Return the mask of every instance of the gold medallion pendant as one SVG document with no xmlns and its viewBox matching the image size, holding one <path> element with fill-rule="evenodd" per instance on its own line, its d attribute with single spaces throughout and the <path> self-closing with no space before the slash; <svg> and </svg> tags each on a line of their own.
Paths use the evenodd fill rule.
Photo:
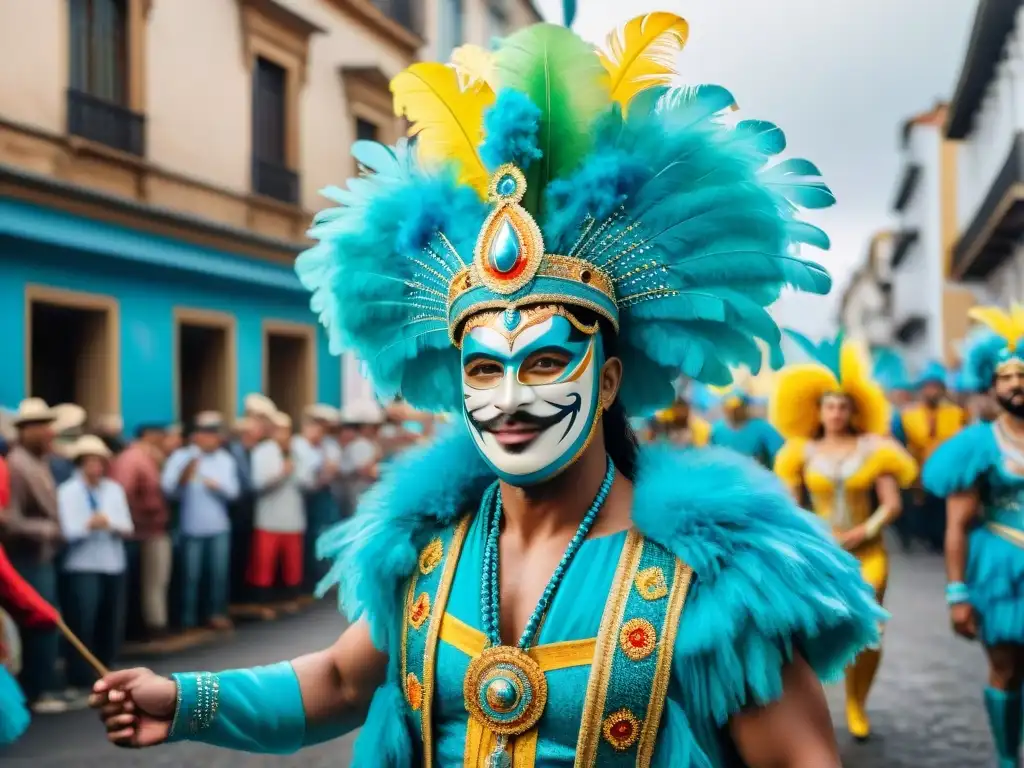
<svg viewBox="0 0 1024 768">
<path fill-rule="evenodd" d="M 521 735 L 536 725 L 546 706 L 548 691 L 546 677 L 537 662 L 525 652 L 515 647 L 501 645 L 489 647 L 471 661 L 464 679 L 463 693 L 466 708 L 472 717 L 498 736 L 498 749 L 490 762 L 497 768 L 502 768 L 509 759 L 503 748 L 508 738 Z"/>
</svg>

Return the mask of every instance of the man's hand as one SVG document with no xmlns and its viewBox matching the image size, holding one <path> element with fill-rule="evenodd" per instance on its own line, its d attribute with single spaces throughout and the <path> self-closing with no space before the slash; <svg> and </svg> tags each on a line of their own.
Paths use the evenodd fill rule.
<svg viewBox="0 0 1024 768">
<path fill-rule="evenodd" d="M 977 638 L 977 622 L 976 615 L 973 608 L 970 603 L 960 603 L 950 606 L 950 617 L 953 629 L 956 634 L 968 640 L 972 640 Z"/>
<path fill-rule="evenodd" d="M 294 461 L 290 458 L 285 458 L 283 462 L 282 476 L 286 477 L 291 475 L 294 470 Z"/>
<path fill-rule="evenodd" d="M 90 531 L 101 531 L 110 529 L 110 520 L 105 514 L 98 512 L 92 515 L 89 520 L 87 526 Z"/>
<path fill-rule="evenodd" d="M 159 676 L 144 667 L 111 672 L 95 684 L 88 704 L 98 711 L 108 733 L 108 740 L 119 746 L 140 748 L 161 744 L 168 738 L 175 711 L 177 695 L 177 685 L 173 680 Z"/>
<path fill-rule="evenodd" d="M 194 478 L 198 465 L 198 458 L 192 458 L 182 471 L 180 483 L 185 483 L 189 482 Z"/>
<path fill-rule="evenodd" d="M 218 492 L 221 488 L 220 484 L 216 481 L 212 479 L 207 477 L 203 477 L 202 480 L 203 485 L 209 490 L 214 492 Z"/>
</svg>

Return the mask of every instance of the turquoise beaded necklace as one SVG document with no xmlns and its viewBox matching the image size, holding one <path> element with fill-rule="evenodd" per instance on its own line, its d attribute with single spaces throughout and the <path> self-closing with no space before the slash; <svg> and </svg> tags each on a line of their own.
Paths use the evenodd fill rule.
<svg viewBox="0 0 1024 768">
<path fill-rule="evenodd" d="M 503 508 L 497 483 L 484 496 L 480 511 L 487 513 L 487 538 L 484 549 L 481 591 L 481 623 L 489 645 L 481 655 L 472 661 L 464 682 L 464 695 L 468 711 L 497 735 L 496 749 L 488 757 L 488 768 L 508 768 L 512 761 L 506 750 L 509 736 L 519 735 L 535 725 L 543 711 L 547 696 L 546 678 L 534 660 L 527 653 L 534 640 L 546 611 L 570 564 L 585 540 L 606 500 L 615 478 L 614 465 L 609 458 L 601 486 L 557 566 L 515 647 L 502 646 L 500 632 L 499 539 Z"/>
</svg>

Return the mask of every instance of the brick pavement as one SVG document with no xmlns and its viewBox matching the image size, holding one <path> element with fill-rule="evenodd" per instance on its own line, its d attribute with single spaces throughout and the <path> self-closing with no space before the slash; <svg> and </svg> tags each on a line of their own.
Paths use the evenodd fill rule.
<svg viewBox="0 0 1024 768">
<path fill-rule="evenodd" d="M 931 556 L 896 557 L 887 602 L 894 615 L 886 635 L 886 655 L 870 704 L 876 737 L 866 744 L 854 744 L 846 734 L 842 718 L 842 693 L 838 688 L 829 691 L 846 768 L 989 768 L 994 764 L 980 699 L 984 663 L 979 647 L 955 639 L 947 629 L 943 598 L 942 562 Z M 247 756 L 194 745 L 180 745 L 142 752 L 120 751 L 106 745 L 92 713 L 80 712 L 53 718 L 40 718 L 17 749 L 0 757 L 5 768 L 171 768 L 201 766 L 208 768 L 261 768 L 265 766 L 287 766 L 295 768 L 335 768 L 349 764 L 351 738 L 314 748 L 292 757 Z M 157 669 L 214 669 L 266 663 L 318 648 L 332 641 L 343 626 L 340 618 L 327 607 L 273 624 L 246 627 L 221 645 L 199 650 L 158 665 Z"/>
</svg>

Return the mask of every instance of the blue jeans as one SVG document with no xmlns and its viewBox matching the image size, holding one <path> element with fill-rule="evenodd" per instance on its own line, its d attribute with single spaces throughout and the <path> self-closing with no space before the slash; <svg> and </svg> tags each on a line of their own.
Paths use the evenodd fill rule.
<svg viewBox="0 0 1024 768">
<path fill-rule="evenodd" d="M 33 630 L 25 629 L 21 631 L 22 649 L 22 670 L 19 680 L 27 701 L 32 702 L 44 694 L 55 692 L 58 686 L 56 667 L 59 654 L 59 636 L 57 630 Z M 40 563 L 33 558 L 23 559 L 11 556 L 11 561 L 18 572 L 44 599 L 55 606 L 59 605 L 57 569 L 53 563 Z"/>
<path fill-rule="evenodd" d="M 103 665 L 109 667 L 116 657 L 123 639 L 126 581 L 125 574 L 110 574 L 86 572 L 67 572 L 68 601 L 64 613 L 68 626 Z M 96 673 L 77 651 L 72 648 L 68 650 L 66 671 L 68 684 L 77 688 L 91 688 L 96 679 Z"/>
<path fill-rule="evenodd" d="M 330 564 L 316 558 L 316 542 L 320 535 L 339 521 L 340 511 L 332 494 L 327 489 L 304 496 L 307 523 L 305 538 L 305 566 L 304 588 L 311 593 L 316 585 L 326 574 Z"/>
<path fill-rule="evenodd" d="M 182 573 L 181 596 L 182 629 L 190 629 L 199 625 L 201 615 L 204 622 L 214 617 L 227 617 L 230 588 L 231 534 L 227 532 L 213 536 L 199 537 L 183 536 L 181 542 Z M 200 612 L 200 594 L 205 598 L 202 612 Z"/>
</svg>

